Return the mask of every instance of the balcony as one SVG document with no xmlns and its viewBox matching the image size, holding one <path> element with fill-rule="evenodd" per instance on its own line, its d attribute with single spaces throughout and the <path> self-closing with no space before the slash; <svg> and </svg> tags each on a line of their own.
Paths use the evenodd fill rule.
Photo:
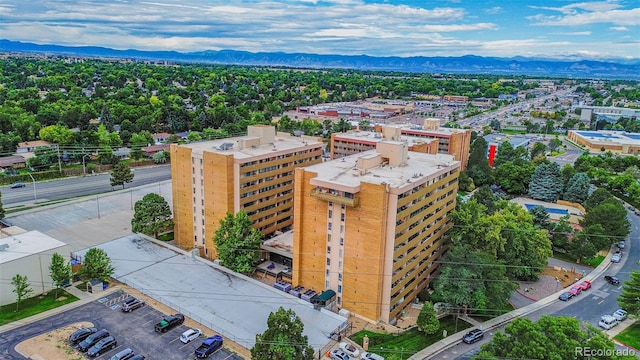
<svg viewBox="0 0 640 360">
<path fill-rule="evenodd" d="M 323 190 L 312 189 L 310 193 L 310 196 L 317 199 L 329 202 L 339 203 L 351 207 L 357 207 L 359 204 L 359 197 L 355 194 L 353 198 L 349 198 L 336 194 L 332 194 Z"/>
</svg>

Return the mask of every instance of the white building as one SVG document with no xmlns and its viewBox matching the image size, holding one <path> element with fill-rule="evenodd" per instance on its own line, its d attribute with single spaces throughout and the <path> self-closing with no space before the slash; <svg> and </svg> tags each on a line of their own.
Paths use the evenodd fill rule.
<svg viewBox="0 0 640 360">
<path fill-rule="evenodd" d="M 0 306 L 16 302 L 14 287 L 11 283 L 11 279 L 17 274 L 27 277 L 33 291 L 34 296 L 56 288 L 50 276 L 49 268 L 53 254 L 57 253 L 66 258 L 70 252 L 70 247 L 64 243 L 38 231 L 25 231 L 17 227 L 3 228 L 0 233 L 0 276 L 3 280 L 0 284 Z"/>
</svg>

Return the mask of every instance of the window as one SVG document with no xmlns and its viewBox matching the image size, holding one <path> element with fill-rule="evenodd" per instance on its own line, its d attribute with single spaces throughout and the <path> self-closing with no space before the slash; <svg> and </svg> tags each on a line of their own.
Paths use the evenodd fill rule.
<svg viewBox="0 0 640 360">
<path fill-rule="evenodd" d="M 328 213 L 328 217 L 331 218 L 332 216 L 332 210 L 329 210 Z"/>
<path fill-rule="evenodd" d="M 341 293 L 342 291 L 342 285 L 338 285 L 338 289 L 337 287 L 338 291 L 338 293 Z"/>
<path fill-rule="evenodd" d="M 326 269 L 326 275 L 327 277 L 330 276 L 330 270 L 328 269 Z"/>
<path fill-rule="evenodd" d="M 342 260 L 343 256 L 343 251 L 341 248 L 339 251 L 339 258 L 341 258 Z"/>
<path fill-rule="evenodd" d="M 328 224 L 328 230 L 332 230 L 332 224 L 330 221 Z"/>
<path fill-rule="evenodd" d="M 331 240 L 331 234 L 328 234 L 327 237 L 327 242 L 329 242 L 330 244 Z"/>
<path fill-rule="evenodd" d="M 325 283 L 325 289 L 329 288 L 330 286 L 330 282 L 328 279 Z"/>
<path fill-rule="evenodd" d="M 327 254 L 330 254 L 331 252 L 331 247 L 329 246 L 327 246 Z"/>
<path fill-rule="evenodd" d="M 345 220 L 345 215 L 343 212 L 341 215 L 341 221 L 344 222 Z"/>
<path fill-rule="evenodd" d="M 327 258 L 326 261 L 326 265 L 329 266 L 330 266 L 330 258 Z"/>
<path fill-rule="evenodd" d="M 338 273 L 338 280 L 341 281 L 342 281 L 342 273 Z"/>
<path fill-rule="evenodd" d="M 340 238 L 340 244 L 341 246 L 344 245 L 344 238 Z"/>
<path fill-rule="evenodd" d="M 337 303 L 340 304 L 341 304 L 341 297 L 338 296 L 337 299 Z"/>
<path fill-rule="evenodd" d="M 340 233 L 344 233 L 344 225 L 341 225 L 340 228 Z"/>
</svg>

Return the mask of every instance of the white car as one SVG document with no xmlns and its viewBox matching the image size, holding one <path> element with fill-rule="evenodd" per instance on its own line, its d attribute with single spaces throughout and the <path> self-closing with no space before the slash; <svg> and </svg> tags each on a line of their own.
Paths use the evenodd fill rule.
<svg viewBox="0 0 640 360">
<path fill-rule="evenodd" d="M 618 263 L 621 261 L 621 253 L 614 253 L 611 258 L 611 262 Z"/>
<path fill-rule="evenodd" d="M 180 337 L 180 341 L 185 344 L 186 344 L 196 339 L 202 335 L 202 331 L 200 329 L 194 328 L 193 329 L 185 330 Z"/>
<path fill-rule="evenodd" d="M 626 319 L 627 315 L 627 311 L 626 311 L 622 309 L 619 309 L 615 311 L 612 316 L 618 320 L 618 321 L 622 321 Z"/>
<path fill-rule="evenodd" d="M 354 357 L 358 357 L 359 353 L 359 350 L 353 345 L 349 343 L 345 342 L 341 342 L 339 345 L 339 348 L 350 356 Z"/>
<path fill-rule="evenodd" d="M 384 360 L 384 357 L 380 356 L 380 355 L 368 352 L 363 352 L 361 356 L 361 360 Z"/>
</svg>

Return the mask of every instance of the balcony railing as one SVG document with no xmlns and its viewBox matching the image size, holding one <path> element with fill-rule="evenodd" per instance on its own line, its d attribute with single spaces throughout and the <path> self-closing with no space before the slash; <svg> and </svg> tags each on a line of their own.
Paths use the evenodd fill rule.
<svg viewBox="0 0 640 360">
<path fill-rule="evenodd" d="M 354 195 L 354 198 L 349 198 L 336 194 L 332 194 L 328 192 L 318 191 L 317 189 L 313 189 L 310 193 L 311 197 L 322 200 L 330 202 L 334 202 L 336 203 L 343 204 L 350 207 L 357 207 L 359 204 L 359 197 Z"/>
</svg>

